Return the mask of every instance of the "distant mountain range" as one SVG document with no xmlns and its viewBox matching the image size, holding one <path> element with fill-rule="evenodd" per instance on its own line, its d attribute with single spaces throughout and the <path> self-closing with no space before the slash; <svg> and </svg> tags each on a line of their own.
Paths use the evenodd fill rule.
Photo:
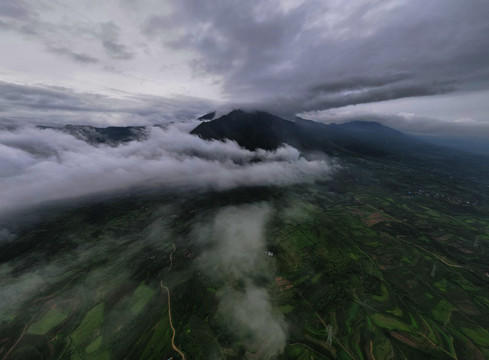
<svg viewBox="0 0 489 360">
<path fill-rule="evenodd" d="M 401 162 L 407 165 L 430 170 L 435 169 L 444 173 L 475 177 L 489 176 L 489 157 L 465 152 L 429 143 L 376 122 L 356 121 L 340 124 L 325 124 L 300 118 L 290 121 L 262 111 L 248 112 L 241 110 L 235 110 L 214 120 L 216 113 L 212 112 L 199 118 L 203 122 L 190 132 L 206 140 L 233 140 L 243 147 L 252 151 L 257 149 L 274 150 L 285 144 L 295 147 L 306 156 L 312 152 L 323 152 L 329 155 L 341 158 L 363 158 Z M 145 127 L 130 126 L 126 127 L 111 127 L 101 128 L 90 126 L 68 125 L 57 129 L 93 145 L 103 144 L 113 146 L 136 140 L 143 140 L 147 138 L 149 130 Z"/>
</svg>

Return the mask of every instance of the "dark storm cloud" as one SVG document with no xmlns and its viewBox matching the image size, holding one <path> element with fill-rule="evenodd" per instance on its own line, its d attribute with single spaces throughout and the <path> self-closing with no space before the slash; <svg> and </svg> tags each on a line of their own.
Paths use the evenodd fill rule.
<svg viewBox="0 0 489 360">
<path fill-rule="evenodd" d="M 322 92 L 326 93 L 353 90 L 358 90 L 383 86 L 399 82 L 400 81 L 409 78 L 412 74 L 401 73 L 399 74 L 385 75 L 376 77 L 372 76 L 354 77 L 338 79 L 315 85 L 310 87 L 310 91 L 314 93 L 318 93 Z"/>
<path fill-rule="evenodd" d="M 458 1 L 454 0 L 414 1 L 359 1 L 354 3 L 307 1 L 289 9 L 282 9 L 283 2 L 201 1 L 175 2 L 175 12 L 166 16 L 154 15 L 148 18 L 143 26 L 144 32 L 153 37 L 159 35 L 166 44 L 178 48 L 189 48 L 198 54 L 194 64 L 197 72 L 222 75 L 224 92 L 234 101 L 283 104 L 292 111 L 333 108 L 353 104 L 372 102 L 416 96 L 427 96 L 465 89 L 475 86 L 487 88 L 489 84 L 489 49 L 487 37 L 489 30 L 489 2 L 480 0 Z"/>
<path fill-rule="evenodd" d="M 311 89 L 311 90 L 304 99 L 299 99 L 300 104 L 295 104 L 294 108 L 300 108 L 305 111 L 319 109 L 323 109 L 336 108 L 354 104 L 359 104 L 419 96 L 425 96 L 443 94 L 456 90 L 456 83 L 453 81 L 447 81 L 442 83 L 432 82 L 434 83 L 421 83 L 415 84 L 403 83 L 395 84 L 389 83 L 378 86 L 372 85 L 367 86 L 360 83 L 357 87 L 347 88 L 352 83 L 346 82 L 343 89 L 338 91 L 332 90 L 327 85 L 320 88 Z"/>
</svg>

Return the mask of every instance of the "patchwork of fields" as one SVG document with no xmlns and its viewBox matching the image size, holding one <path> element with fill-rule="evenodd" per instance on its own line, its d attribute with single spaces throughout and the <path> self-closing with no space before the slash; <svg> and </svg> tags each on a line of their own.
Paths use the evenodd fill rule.
<svg viewBox="0 0 489 360">
<path fill-rule="evenodd" d="M 372 359 L 489 359 L 489 206 L 486 185 L 396 168 L 371 164 L 367 169 L 354 166 L 332 180 L 320 183 L 282 188 L 245 188 L 221 193 L 131 196 L 60 211 L 50 219 L 27 230 L 5 250 L 0 272 L 2 303 L 0 314 L 0 359 L 177 359 L 181 356 L 173 348 L 169 312 L 175 329 L 175 345 L 184 352 L 187 359 Z M 270 210 L 263 231 L 264 242 L 243 249 L 251 255 L 243 261 L 251 263 L 238 276 L 232 271 L 215 274 L 210 260 L 232 267 L 234 252 L 219 252 L 220 259 L 214 259 L 220 239 L 206 226 L 211 223 L 218 227 L 223 211 L 239 211 L 250 204 L 265 204 Z M 277 352 L 271 344 L 274 334 L 248 323 L 241 329 L 227 319 L 223 305 L 230 295 L 235 293 L 239 301 L 263 300 L 268 318 L 286 335 Z M 171 306 L 168 310 L 167 294 L 159 282 L 170 290 Z M 239 227 L 231 236 L 241 237 Z"/>
</svg>

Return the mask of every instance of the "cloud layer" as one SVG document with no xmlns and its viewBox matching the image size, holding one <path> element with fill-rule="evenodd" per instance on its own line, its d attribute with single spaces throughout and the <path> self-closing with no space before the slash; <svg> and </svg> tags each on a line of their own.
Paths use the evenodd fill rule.
<svg viewBox="0 0 489 360">
<path fill-rule="evenodd" d="M 54 129 L 42 129 L 31 127 L 0 130 L 0 151 L 3 155 L 0 161 L 0 214 L 41 204 L 48 201 L 62 200 L 111 191 L 123 191 L 134 187 L 184 189 L 227 189 L 240 186 L 267 185 L 284 185 L 313 180 L 331 173 L 335 166 L 327 160 L 305 160 L 297 150 L 289 146 L 283 147 L 274 152 L 260 150 L 253 152 L 243 149 L 233 142 L 205 141 L 188 133 L 195 123 L 170 125 L 166 128 L 152 127 L 146 140 L 132 142 L 115 147 L 94 146 Z"/>
</svg>

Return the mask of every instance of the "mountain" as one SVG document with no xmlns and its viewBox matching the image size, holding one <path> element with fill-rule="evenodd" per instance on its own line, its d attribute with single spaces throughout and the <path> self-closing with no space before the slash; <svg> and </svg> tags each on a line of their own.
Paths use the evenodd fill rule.
<svg viewBox="0 0 489 360">
<path fill-rule="evenodd" d="M 215 120 L 202 123 L 190 132 L 204 139 L 222 140 L 227 139 L 236 141 L 239 145 L 250 150 L 261 148 L 268 150 L 273 150 L 285 143 L 295 147 L 302 151 L 323 151 L 330 154 L 348 153 L 353 154 L 374 155 L 378 156 L 406 150 L 407 144 L 419 146 L 423 143 L 401 132 L 375 122 L 368 122 L 356 121 L 343 124 L 334 124 L 328 125 L 309 120 L 298 118 L 294 121 L 289 121 L 265 112 L 245 112 L 241 110 L 235 110 L 230 113 Z"/>
<path fill-rule="evenodd" d="M 199 124 L 191 133 L 207 140 L 233 140 L 246 149 L 253 150 L 260 148 L 268 150 L 273 150 L 284 144 L 291 145 L 304 153 L 320 151 L 333 156 L 378 159 L 401 162 L 407 165 L 428 169 L 434 168 L 445 173 L 470 176 L 479 176 L 483 174 L 489 174 L 489 157 L 475 155 L 425 142 L 415 137 L 375 122 L 361 121 L 356 121 L 340 124 L 325 124 L 300 118 L 290 121 L 262 111 L 250 112 L 235 110 L 217 119 Z"/>
<path fill-rule="evenodd" d="M 214 119 L 216 115 L 216 111 L 215 111 L 208 113 L 198 118 L 198 120 L 210 120 Z"/>
<path fill-rule="evenodd" d="M 147 138 L 147 129 L 142 126 L 115 127 L 113 126 L 101 128 L 85 125 L 66 125 L 66 126 L 59 128 L 44 126 L 40 126 L 40 128 L 49 129 L 55 129 L 71 135 L 92 145 L 96 145 L 103 144 L 111 146 L 116 146 L 120 144 L 136 140 L 142 140 Z"/>
<path fill-rule="evenodd" d="M 223 140 L 228 139 L 236 141 L 239 145 L 250 150 L 255 150 L 258 148 L 269 150 L 275 149 L 284 143 L 288 143 L 296 147 L 301 140 L 297 133 L 298 129 L 297 125 L 294 123 L 264 112 L 259 112 L 251 113 L 240 110 L 235 110 L 215 120 L 199 124 L 191 133 L 207 140 Z"/>
</svg>

